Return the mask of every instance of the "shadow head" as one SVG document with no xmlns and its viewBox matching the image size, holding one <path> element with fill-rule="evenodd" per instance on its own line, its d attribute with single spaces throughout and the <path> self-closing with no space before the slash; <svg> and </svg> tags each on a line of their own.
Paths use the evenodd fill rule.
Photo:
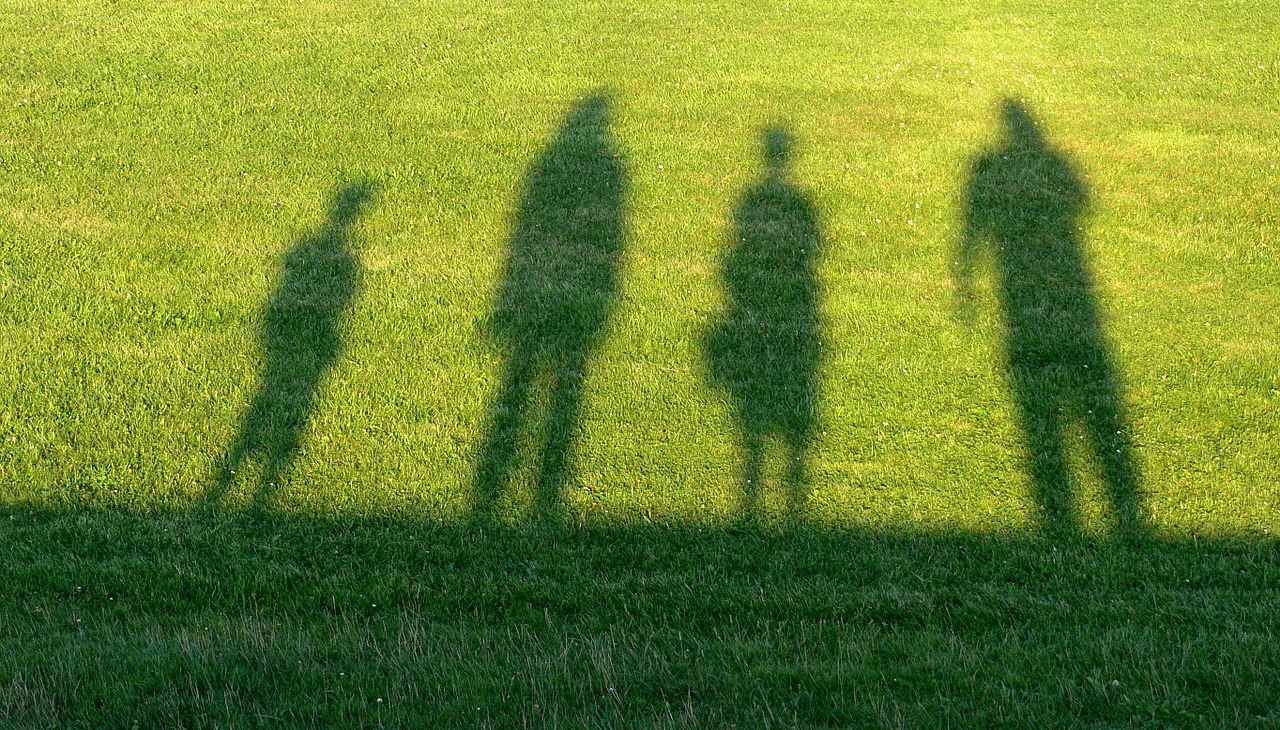
<svg viewBox="0 0 1280 730">
<path fill-rule="evenodd" d="M 1019 100 L 1007 98 L 1001 102 L 1001 113 L 1005 133 L 1012 147 L 1019 148 L 1036 148 L 1045 146 L 1044 138 L 1038 124 L 1027 108 Z"/>
<path fill-rule="evenodd" d="M 603 90 L 598 90 L 576 102 L 562 126 L 562 138 L 590 144 L 604 143 L 608 132 L 610 110 L 612 103 L 609 93 Z"/>
<path fill-rule="evenodd" d="M 350 226 L 367 206 L 371 203 L 376 192 L 376 184 L 366 180 L 362 180 L 344 184 L 335 194 L 330 209 L 330 220 L 335 227 L 344 228 Z"/>
<path fill-rule="evenodd" d="M 788 131 L 779 127 L 772 127 L 763 132 L 763 140 L 765 160 L 770 172 L 777 173 L 786 169 L 789 165 L 794 147 L 794 139 Z"/>
</svg>

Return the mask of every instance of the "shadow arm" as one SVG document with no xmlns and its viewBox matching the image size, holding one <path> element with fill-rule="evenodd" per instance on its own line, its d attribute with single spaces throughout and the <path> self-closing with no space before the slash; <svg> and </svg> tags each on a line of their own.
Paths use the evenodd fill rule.
<svg viewBox="0 0 1280 730">
<path fill-rule="evenodd" d="M 951 276 L 955 294 L 957 318 L 967 326 L 973 323 L 975 312 L 975 300 L 974 283 L 975 273 L 983 246 L 984 235 L 977 222 L 973 204 L 970 200 L 965 207 L 961 233 L 951 263 Z"/>
</svg>

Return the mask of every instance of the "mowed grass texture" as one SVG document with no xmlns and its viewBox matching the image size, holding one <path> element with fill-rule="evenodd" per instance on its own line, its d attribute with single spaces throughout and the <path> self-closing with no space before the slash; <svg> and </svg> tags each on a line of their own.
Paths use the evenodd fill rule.
<svg viewBox="0 0 1280 730">
<path fill-rule="evenodd" d="M 1274 726 L 1280 723 L 1280 458 L 1280 106 L 1280 11 L 1270 3 L 934 3 L 544 4 L 410 3 L 166 4 L 5 3 L 0 15 L 0 720 L 15 727 L 62 726 L 863 726 Z"/>
</svg>

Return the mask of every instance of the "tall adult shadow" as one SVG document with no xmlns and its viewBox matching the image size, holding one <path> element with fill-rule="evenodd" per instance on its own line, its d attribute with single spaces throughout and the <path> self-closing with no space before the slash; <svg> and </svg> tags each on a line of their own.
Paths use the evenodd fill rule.
<svg viewBox="0 0 1280 730">
<path fill-rule="evenodd" d="M 314 410 L 321 382 L 343 350 L 341 320 L 356 293 L 361 266 L 351 245 L 352 229 L 363 209 L 370 203 L 374 188 L 367 182 L 356 182 L 343 185 L 334 195 L 326 221 L 317 231 L 294 244 L 284 257 L 281 278 L 261 317 L 260 343 L 266 358 L 253 400 L 242 418 L 237 437 L 220 461 L 215 479 L 205 498 L 212 505 L 231 488 L 237 472 L 249 459 L 261 459 L 262 470 L 253 499 L 255 507 L 264 507 L 286 473 L 298 450 L 301 436 Z"/>
<path fill-rule="evenodd" d="M 623 204 L 626 192 L 625 165 L 610 132 L 610 101 L 604 94 L 596 94 L 579 101 L 528 172 L 490 322 L 492 336 L 504 351 L 505 362 L 498 392 L 493 399 L 475 473 L 476 512 L 489 515 L 511 479 L 522 434 L 541 434 L 533 509 L 539 518 L 553 516 L 558 510 L 562 488 L 572 480 L 583 390 L 590 358 L 600 342 L 617 297 L 624 240 Z"/>
<path fill-rule="evenodd" d="M 822 350 L 819 291 L 816 276 L 816 261 L 822 242 L 816 209 L 789 177 L 792 138 L 784 129 L 770 129 L 764 133 L 765 170 L 762 178 L 743 193 L 736 207 L 733 241 L 722 262 L 722 276 L 727 295 L 727 310 L 711 329 L 704 344 L 712 382 L 730 396 L 742 444 L 741 475 L 745 514 L 752 517 L 759 511 L 766 446 L 775 438 L 785 446 L 786 464 L 784 482 L 788 508 L 793 514 L 807 503 L 806 458 L 818 420 L 819 368 Z"/>
<path fill-rule="evenodd" d="M 1133 459 L 1120 379 L 1107 344 L 1088 263 L 1080 237 L 1080 217 L 1088 202 L 1087 187 L 1069 160 L 1049 144 L 1028 110 L 1016 100 L 1003 102 L 1003 142 L 976 160 L 970 171 L 963 229 L 956 258 L 956 279 L 963 313 L 972 312 L 974 271 L 981 254 L 993 255 L 1006 334 L 1006 365 L 1030 454 L 1030 470 L 1048 534 L 1060 537 L 1077 535 L 1080 528 L 1072 475 L 1067 464 L 1067 428 L 1072 421 L 1082 424 L 1093 457 L 1099 466 L 1121 537 L 1131 538 L 1143 534 L 1138 471 Z"/>
</svg>

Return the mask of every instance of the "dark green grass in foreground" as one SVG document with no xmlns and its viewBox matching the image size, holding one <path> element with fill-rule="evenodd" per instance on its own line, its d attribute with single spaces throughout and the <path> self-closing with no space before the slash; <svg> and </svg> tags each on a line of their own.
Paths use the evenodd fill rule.
<svg viewBox="0 0 1280 730">
<path fill-rule="evenodd" d="M 6 582 L 0 602 L 5 621 L 0 642 L 0 717 L 9 725 L 215 727 L 225 726 L 612 727 L 1274 727 L 1279 722 L 1280 555 L 1273 546 L 1226 542 L 1060 545 L 1032 538 L 801 529 L 783 532 L 632 525 L 571 529 L 374 520 L 13 512 L 0 517 Z"/>
<path fill-rule="evenodd" d="M 11 726 L 863 726 L 1275 726 L 1279 723 L 1280 265 L 1277 261 L 1280 123 L 1275 4 L 958 2 L 813 3 L 394 4 L 5 4 L 0 18 L 0 566 L 0 724 Z"/>
</svg>

